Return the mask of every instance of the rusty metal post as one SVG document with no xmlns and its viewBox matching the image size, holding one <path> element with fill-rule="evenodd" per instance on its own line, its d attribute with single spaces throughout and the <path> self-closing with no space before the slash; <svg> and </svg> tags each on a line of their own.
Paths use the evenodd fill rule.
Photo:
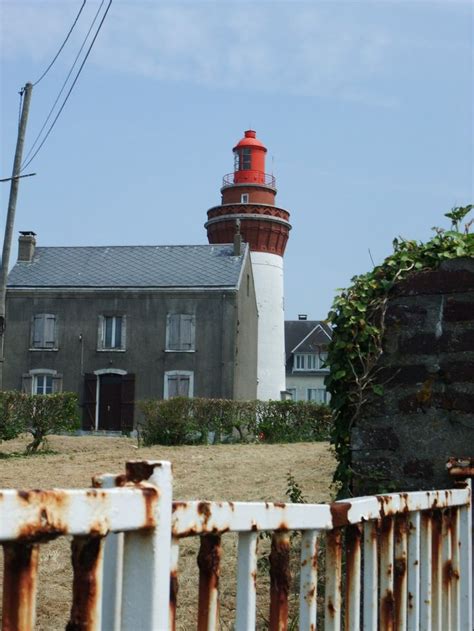
<svg viewBox="0 0 474 631">
<path fill-rule="evenodd" d="M 197 561 L 199 569 L 199 589 L 198 612 L 198 631 L 212 631 L 217 628 L 218 618 L 219 601 L 218 594 L 218 588 L 220 572 L 221 544 L 221 537 L 218 535 L 202 535 Z"/>
<path fill-rule="evenodd" d="M 407 582 L 408 594 L 407 627 L 408 631 L 418 631 L 419 627 L 420 613 L 420 541 L 421 519 L 421 512 L 409 512 L 408 523 L 408 573 Z"/>
<path fill-rule="evenodd" d="M 440 510 L 433 510 L 432 513 L 432 601 L 432 631 L 443 631 L 442 626 L 442 554 L 442 514 Z"/>
<path fill-rule="evenodd" d="M 360 627 L 361 576 L 361 551 L 362 529 L 361 525 L 346 526 L 346 574 L 345 597 L 345 608 L 346 612 L 345 619 L 345 627 L 346 631 L 359 631 Z"/>
<path fill-rule="evenodd" d="M 285 631 L 288 623 L 288 600 L 291 578 L 289 566 L 289 561 L 290 543 L 289 534 L 285 532 L 275 532 L 272 537 L 270 560 L 270 616 L 269 627 L 270 631 Z"/>
<path fill-rule="evenodd" d="M 237 596 L 236 627 L 237 631 L 255 628 L 256 618 L 256 589 L 257 567 L 257 552 L 258 532 L 245 532 L 239 533 L 238 544 Z"/>
<path fill-rule="evenodd" d="M 102 563 L 103 537 L 95 536 L 74 537 L 71 546 L 72 553 L 73 579 L 73 595 L 70 619 L 66 627 L 66 631 L 101 631 L 102 625 L 101 614 L 102 606 L 101 593 Z"/>
<path fill-rule="evenodd" d="M 373 521 L 364 523 L 364 568 L 363 579 L 364 583 L 363 606 L 363 627 L 364 631 L 369 631 L 377 628 L 378 618 L 378 557 L 377 553 L 378 541 L 377 523 Z"/>
<path fill-rule="evenodd" d="M 341 627 L 341 609 L 342 595 L 341 591 L 342 571 L 342 528 L 337 528 L 327 533 L 326 542 L 326 563 L 325 606 L 325 631 L 340 631 Z"/>
<path fill-rule="evenodd" d="M 394 601 L 394 518 L 390 516 L 386 516 L 381 519 L 380 534 L 380 628 L 386 631 L 393 631 L 394 627 L 395 612 Z"/>
<path fill-rule="evenodd" d="M 397 515 L 395 519 L 395 550 L 394 573 L 394 589 L 395 611 L 395 629 L 398 631 L 406 631 L 407 625 L 407 568 L 408 546 L 408 524 L 406 515 Z"/>
<path fill-rule="evenodd" d="M 473 609 L 474 597 L 474 534 L 473 530 L 474 514 L 473 490 L 474 468 L 474 456 L 460 458 L 453 457 L 448 460 L 446 466 L 451 477 L 456 480 L 456 486 L 468 488 L 470 493 L 470 506 L 466 506 L 459 509 L 459 518 L 460 578 L 459 595 L 458 593 L 460 611 L 459 616 L 460 628 L 474 629 Z"/>
<path fill-rule="evenodd" d="M 124 537 L 122 629 L 139 629 L 143 631 L 167 630 L 169 625 L 170 591 L 171 541 L 172 485 L 171 463 L 164 461 L 153 461 L 149 462 L 128 462 L 126 468 L 128 482 L 142 482 L 143 491 L 148 490 L 146 520 L 150 525 L 147 529 L 136 532 L 127 532 Z"/>
<path fill-rule="evenodd" d="M 318 540 L 319 532 L 316 530 L 303 531 L 301 546 L 300 575 L 300 597 L 299 620 L 299 627 L 301 631 L 315 631 L 317 623 L 317 583 L 318 561 Z"/>
<path fill-rule="evenodd" d="M 169 627 L 170 631 L 175 631 L 176 625 L 176 620 L 177 598 L 179 586 L 178 579 L 179 542 L 178 538 L 173 538 L 171 548 L 170 584 L 170 620 Z"/>
<path fill-rule="evenodd" d="M 38 544 L 18 543 L 4 544 L 4 565 L 3 608 L 2 631 L 33 631 L 35 624 L 37 575 L 38 569 L 39 548 Z"/>
<path fill-rule="evenodd" d="M 432 627 L 432 600 L 433 596 L 432 585 L 432 521 L 430 511 L 424 511 L 421 515 L 420 550 L 420 629 L 423 631 L 430 631 Z"/>
<path fill-rule="evenodd" d="M 103 628 L 109 631 L 120 631 L 121 620 L 123 553 L 124 533 L 111 533 L 106 536 L 103 548 L 102 604 L 102 620 Z M 95 488 L 112 488 L 116 486 L 117 476 L 113 474 L 105 474 L 101 476 L 94 477 L 92 481 Z"/>
<path fill-rule="evenodd" d="M 451 529 L 451 562 L 452 578 L 453 578 L 451 586 L 451 629 L 459 629 L 460 623 L 460 542 L 460 514 L 458 508 L 452 508 Z"/>
</svg>

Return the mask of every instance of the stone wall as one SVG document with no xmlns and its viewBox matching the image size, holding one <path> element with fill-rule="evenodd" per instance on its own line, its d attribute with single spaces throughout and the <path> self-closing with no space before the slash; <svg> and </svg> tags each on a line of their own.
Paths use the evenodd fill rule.
<svg viewBox="0 0 474 631">
<path fill-rule="evenodd" d="M 373 395 L 352 431 L 351 440 L 352 457 L 355 474 L 353 489 L 356 495 L 383 491 L 443 488 L 453 485 L 446 471 L 445 464 L 449 456 L 474 456 L 474 259 L 461 258 L 444 262 L 438 270 L 417 273 L 398 285 L 392 294 L 387 307 L 383 350 L 376 381 L 384 385 L 384 396 Z"/>
</svg>

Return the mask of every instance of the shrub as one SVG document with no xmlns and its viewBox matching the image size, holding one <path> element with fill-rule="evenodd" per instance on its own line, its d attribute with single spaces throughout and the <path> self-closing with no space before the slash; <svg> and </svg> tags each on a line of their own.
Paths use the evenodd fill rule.
<svg viewBox="0 0 474 631">
<path fill-rule="evenodd" d="M 194 443 L 221 442 L 257 440 L 268 442 L 287 442 L 325 440 L 329 438 L 332 425 L 332 416 L 328 406 L 311 402 L 275 401 L 239 401 L 220 399 L 190 399 L 178 397 L 168 400 L 149 400 L 139 404 L 145 418 L 139 429 L 144 445 L 160 444 L 167 445 L 177 445 Z"/>
<path fill-rule="evenodd" d="M 79 426 L 79 422 L 77 406 L 77 394 L 68 392 L 45 395 L 21 395 L 21 413 L 24 429 L 33 436 L 33 441 L 27 445 L 26 451 L 28 454 L 36 452 L 45 441 L 48 434 L 76 430 Z"/>
<path fill-rule="evenodd" d="M 24 423 L 20 412 L 22 396 L 24 396 L 20 392 L 14 391 L 4 391 L 0 393 L 0 442 L 14 439 L 15 438 L 24 431 Z"/>
<path fill-rule="evenodd" d="M 270 401 L 266 402 L 258 402 L 257 426 L 259 435 L 266 442 L 292 442 L 328 440 L 330 435 L 332 420 L 330 409 L 326 405 L 303 401 Z"/>
</svg>

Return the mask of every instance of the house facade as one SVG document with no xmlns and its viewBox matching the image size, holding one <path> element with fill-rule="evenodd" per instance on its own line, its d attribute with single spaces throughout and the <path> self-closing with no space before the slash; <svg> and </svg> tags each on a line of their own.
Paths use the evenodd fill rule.
<svg viewBox="0 0 474 631">
<path fill-rule="evenodd" d="M 305 316 L 301 315 L 298 320 L 285 321 L 286 378 L 286 388 L 293 400 L 302 401 L 314 401 L 318 403 L 328 403 L 330 394 L 326 391 L 324 380 L 329 371 L 325 363 L 327 358 L 327 348 L 331 338 L 331 329 L 324 321 L 307 320 Z"/>
<path fill-rule="evenodd" d="M 136 401 L 177 396 L 254 399 L 257 387 L 257 306 L 248 246 L 238 242 L 234 245 L 76 247 L 36 247 L 35 233 L 21 233 L 18 261 L 10 273 L 8 285 L 5 345 L 4 388 L 44 394 L 62 391 L 78 392 L 83 413 L 83 430 L 130 431 L 140 415 Z"/>
</svg>

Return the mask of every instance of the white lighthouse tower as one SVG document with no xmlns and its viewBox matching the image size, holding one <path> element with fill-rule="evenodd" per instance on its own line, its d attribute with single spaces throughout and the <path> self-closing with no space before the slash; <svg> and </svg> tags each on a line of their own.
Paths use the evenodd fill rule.
<svg viewBox="0 0 474 631">
<path fill-rule="evenodd" d="M 209 243 L 232 243 L 236 229 L 236 220 L 240 219 L 240 229 L 243 239 L 250 247 L 259 318 L 258 325 L 258 375 L 257 395 L 260 400 L 279 399 L 285 387 L 284 312 L 283 289 L 283 257 L 290 230 L 289 212 L 275 205 L 276 190 L 275 177 L 265 173 L 265 157 L 268 149 L 257 139 L 255 130 L 248 130 L 234 148 L 234 172 L 223 177 L 221 205 L 208 209 L 207 231 Z"/>
</svg>

